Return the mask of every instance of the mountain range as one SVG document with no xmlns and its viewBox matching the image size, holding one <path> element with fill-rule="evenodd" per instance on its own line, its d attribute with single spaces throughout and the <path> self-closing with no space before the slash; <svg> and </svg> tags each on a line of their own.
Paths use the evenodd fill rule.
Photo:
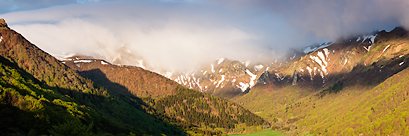
<svg viewBox="0 0 409 136">
<path fill-rule="evenodd" d="M 283 57 L 264 62 L 253 60 L 232 60 L 228 58 L 215 58 L 215 62 L 201 66 L 195 70 L 183 72 L 173 72 L 169 70 L 155 72 L 141 57 L 128 51 L 123 47 L 117 57 L 105 56 L 105 60 L 97 56 L 78 55 L 74 53 L 68 56 L 55 58 L 40 49 L 28 41 L 18 33 L 8 27 L 4 20 L 0 20 L 1 90 L 1 130 L 9 134 L 31 135 L 72 133 L 86 135 L 124 134 L 151 135 L 221 135 L 256 131 L 267 129 L 277 130 L 289 135 L 409 135 L 407 102 L 408 94 L 408 70 L 409 38 L 408 31 L 399 26 L 389 32 L 383 30 L 355 36 L 342 37 L 335 41 L 317 44 L 289 53 Z M 132 62 L 134 66 L 124 65 Z M 33 124 L 40 124 L 33 128 Z"/>
</svg>

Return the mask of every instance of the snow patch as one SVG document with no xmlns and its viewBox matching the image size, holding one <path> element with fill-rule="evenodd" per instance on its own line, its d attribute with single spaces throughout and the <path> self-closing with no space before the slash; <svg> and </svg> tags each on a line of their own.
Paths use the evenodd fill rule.
<svg viewBox="0 0 409 136">
<path fill-rule="evenodd" d="M 187 72 L 189 73 L 185 73 L 177 77 L 174 81 L 178 82 L 178 83 L 187 87 L 191 89 L 196 86 L 199 87 L 200 91 L 202 91 L 202 88 L 199 83 L 200 81 L 200 79 L 194 77 L 194 73 L 192 74 L 188 74 L 192 72 Z M 168 78 L 170 78 L 173 74 L 173 72 L 167 71 L 165 75 L 164 76 Z M 192 77 L 189 76 L 191 75 Z"/>
<path fill-rule="evenodd" d="M 314 56 L 310 55 L 310 58 L 316 62 L 320 65 L 322 70 L 323 70 L 325 74 L 327 74 L 326 65 L 327 67 L 327 62 L 326 62 L 324 57 L 322 53 L 322 52 L 319 51 L 318 54 L 319 57 Z M 314 72 L 316 68 L 317 67 L 314 67 Z"/>
<path fill-rule="evenodd" d="M 312 75 L 312 69 L 311 68 L 307 66 L 306 69 L 308 70 L 311 80 L 313 80 Z"/>
<path fill-rule="evenodd" d="M 369 52 L 371 47 L 372 46 L 365 47 L 364 45 L 363 48 Z"/>
<path fill-rule="evenodd" d="M 363 42 L 367 39 L 369 39 L 371 43 L 374 43 L 374 39 L 376 38 L 377 34 L 373 35 L 367 36 L 363 36 L 364 41 L 363 39 L 362 42 Z"/>
<path fill-rule="evenodd" d="M 233 79 L 232 82 L 236 82 L 236 79 Z"/>
<path fill-rule="evenodd" d="M 93 61 L 91 60 L 78 60 L 74 61 L 74 63 L 91 63 Z"/>
<path fill-rule="evenodd" d="M 329 46 L 333 43 L 329 42 L 328 43 L 324 43 L 322 44 L 318 47 L 310 48 L 312 47 L 308 47 L 302 51 L 306 54 L 316 51 L 316 50 L 324 48 Z"/>
<path fill-rule="evenodd" d="M 222 72 L 223 69 L 221 68 L 219 71 L 219 73 Z"/>
<path fill-rule="evenodd" d="M 240 88 L 243 92 L 246 91 L 247 88 L 249 88 L 251 86 L 248 83 L 239 82 L 239 85 L 236 85 L 236 87 Z M 239 86 L 240 85 L 240 86 Z"/>
<path fill-rule="evenodd" d="M 256 80 L 257 75 L 252 74 L 248 69 L 246 69 L 246 73 L 249 73 L 247 74 L 251 76 L 250 79 L 250 87 L 253 87 L 255 85 L 255 81 L 253 80 Z"/>
<path fill-rule="evenodd" d="M 402 62 L 399 64 L 400 66 L 404 64 L 404 62 Z"/>
<path fill-rule="evenodd" d="M 359 38 L 355 41 L 357 42 L 361 40 L 361 37 L 357 37 Z"/>
<path fill-rule="evenodd" d="M 109 64 L 103 61 L 101 61 L 102 66 L 103 65 L 106 65 Z"/>
<path fill-rule="evenodd" d="M 285 79 L 283 78 L 285 77 L 281 77 L 278 73 L 275 73 L 276 77 L 281 80 Z"/>
<path fill-rule="evenodd" d="M 218 64 L 221 64 L 225 59 L 226 58 L 221 58 L 218 60 Z"/>
<path fill-rule="evenodd" d="M 57 55 L 54 57 L 61 61 L 71 61 L 76 59 L 66 59 L 72 57 L 77 54 L 72 53 L 70 54 L 65 54 Z"/>
<path fill-rule="evenodd" d="M 255 67 L 253 68 L 257 71 L 260 71 L 264 66 L 260 64 L 260 65 L 253 66 Z"/>
<path fill-rule="evenodd" d="M 4 39 L 2 38 L 4 37 L 0 36 L 0 42 Z"/>
<path fill-rule="evenodd" d="M 326 66 L 327 66 L 327 62 L 325 61 L 325 57 L 323 53 L 319 51 L 318 50 L 318 54 L 317 54 L 325 65 Z"/>
<path fill-rule="evenodd" d="M 317 70 L 317 67 L 314 67 L 313 71 L 314 73 L 314 77 L 316 75 L 315 71 Z"/>
<path fill-rule="evenodd" d="M 165 77 L 170 78 L 171 78 L 171 77 L 173 73 L 174 72 L 167 71 Z"/>
<path fill-rule="evenodd" d="M 211 70 L 213 74 L 215 72 L 214 67 L 213 63 L 212 65 L 211 63 Z"/>
<path fill-rule="evenodd" d="M 385 51 L 391 46 L 389 45 L 385 47 L 382 53 L 384 53 L 384 51 Z"/>
<path fill-rule="evenodd" d="M 206 71 L 202 73 L 204 74 L 202 75 L 204 75 L 208 72 Z"/>
<path fill-rule="evenodd" d="M 221 75 L 221 79 L 216 86 L 217 89 L 220 85 L 225 79 L 225 75 Z M 222 88 L 223 88 L 223 87 L 222 86 Z"/>
<path fill-rule="evenodd" d="M 321 74 L 322 79 L 324 79 L 324 75 L 322 71 L 320 71 L 320 76 Z"/>
<path fill-rule="evenodd" d="M 325 54 L 325 55 L 327 58 L 329 54 L 329 50 L 326 48 L 323 49 L 323 50 Z"/>
</svg>

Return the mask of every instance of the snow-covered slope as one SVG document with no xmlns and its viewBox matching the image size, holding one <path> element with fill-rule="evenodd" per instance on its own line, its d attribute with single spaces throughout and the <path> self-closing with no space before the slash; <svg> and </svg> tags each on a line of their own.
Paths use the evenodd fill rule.
<svg viewBox="0 0 409 136">
<path fill-rule="evenodd" d="M 295 76 L 297 77 L 297 81 L 305 84 L 303 85 L 308 85 L 316 87 L 325 87 L 329 82 L 334 81 L 338 78 L 342 77 L 343 74 L 348 73 L 359 63 L 364 55 L 369 52 L 377 34 L 378 33 L 373 34 L 360 36 L 358 37 L 352 37 L 348 39 L 338 40 L 334 42 L 330 42 L 322 44 L 313 48 L 309 47 L 304 50 L 305 53 L 308 53 L 299 60 L 284 65 L 283 68 L 279 68 L 272 72 L 275 76 L 278 82 L 282 81 L 289 82 Z"/>
<path fill-rule="evenodd" d="M 187 87 L 209 93 L 214 94 L 218 94 L 222 95 L 226 93 L 233 94 L 237 94 L 242 93 L 254 86 L 257 82 L 257 80 L 264 71 L 268 70 L 269 67 L 267 65 L 259 63 L 252 65 L 250 61 L 236 61 L 230 60 L 226 58 L 220 58 L 207 66 L 203 66 L 199 69 L 193 72 L 177 73 L 172 73 L 172 76 L 167 76 L 179 83 Z"/>
</svg>

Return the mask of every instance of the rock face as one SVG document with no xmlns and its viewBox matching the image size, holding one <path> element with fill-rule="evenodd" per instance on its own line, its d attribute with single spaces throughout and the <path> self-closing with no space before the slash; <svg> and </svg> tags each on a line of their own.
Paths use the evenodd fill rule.
<svg viewBox="0 0 409 136">
<path fill-rule="evenodd" d="M 269 76 L 269 72 L 267 71 L 265 71 L 265 72 L 261 74 L 257 81 L 257 84 L 264 84 L 272 82 L 271 81 Z"/>
<path fill-rule="evenodd" d="M 247 73 L 245 73 L 246 68 L 243 64 L 238 61 L 233 61 L 228 67 L 226 74 L 228 78 L 239 77 L 243 76 Z"/>
<path fill-rule="evenodd" d="M 294 70 L 293 77 L 292 86 L 293 84 L 293 86 L 297 84 L 298 76 L 298 74 L 296 70 Z"/>
<path fill-rule="evenodd" d="M 1 18 L 0 21 L 0 27 L 7 27 L 7 24 L 3 18 Z"/>
</svg>

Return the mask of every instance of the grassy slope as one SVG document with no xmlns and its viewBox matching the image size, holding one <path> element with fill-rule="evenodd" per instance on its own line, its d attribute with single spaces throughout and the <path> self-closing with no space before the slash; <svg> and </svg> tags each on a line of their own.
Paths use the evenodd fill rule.
<svg viewBox="0 0 409 136">
<path fill-rule="evenodd" d="M 408 135 L 409 129 L 408 125 L 409 117 L 407 108 L 409 103 L 405 100 L 408 99 L 409 75 L 409 69 L 405 69 L 375 86 L 371 86 L 358 84 L 353 84 L 343 81 L 349 86 L 344 86 L 342 90 L 338 92 L 327 93 L 317 92 L 305 97 L 301 96 L 306 91 L 300 91 L 300 87 L 290 86 L 268 93 L 260 87 L 258 87 L 248 94 L 235 100 L 245 107 L 272 122 L 276 121 L 275 125 L 282 127 L 288 127 L 292 130 L 286 133 L 293 135 L 302 133 L 306 130 L 311 130 L 310 132 L 315 134 L 336 135 L 356 135 L 360 134 L 379 135 L 397 134 L 400 135 Z M 371 82 L 378 82 L 374 80 Z"/>
<path fill-rule="evenodd" d="M 267 130 L 263 130 L 263 131 L 256 132 L 245 134 L 232 134 L 229 136 L 287 136 L 283 134 L 279 131 L 275 131 L 268 129 Z"/>
<path fill-rule="evenodd" d="M 311 133 L 317 134 L 340 135 L 357 135 L 362 133 L 372 135 L 386 135 L 390 134 L 409 135 L 409 111 L 407 108 L 409 105 L 408 100 L 409 74 L 409 69 L 406 69 L 394 75 L 375 87 L 370 87 L 357 85 L 345 87 L 341 92 L 328 94 L 320 98 L 319 91 L 314 95 L 310 95 L 306 97 L 300 97 L 301 94 L 298 87 L 291 87 L 283 88 L 272 93 L 268 93 L 264 90 L 260 89 L 254 90 L 246 96 L 235 100 L 239 103 L 243 103 L 245 107 L 272 122 L 276 121 L 275 125 L 282 127 L 290 127 L 291 131 L 286 133 L 292 135 L 302 133 L 309 129 Z"/>
<path fill-rule="evenodd" d="M 408 60 L 408 48 L 407 44 L 409 39 L 407 32 L 400 28 L 398 28 L 391 32 L 381 32 L 375 40 L 375 44 L 372 45 L 371 51 L 366 54 L 352 71 L 338 80 L 335 84 L 326 86 L 323 90 L 306 90 L 300 87 L 287 85 L 280 87 L 256 86 L 247 94 L 234 100 L 250 110 L 274 123 L 273 128 L 278 130 L 282 130 L 290 128 L 290 131 L 285 131 L 286 134 L 297 135 L 306 131 L 311 130 L 310 132 L 315 134 L 336 135 L 356 135 L 360 134 L 379 135 L 397 134 L 400 135 L 408 135 L 408 123 L 409 119 L 406 108 L 408 104 L 406 100 L 408 96 L 408 65 L 406 64 Z M 391 46 L 383 52 L 382 52 L 389 44 Z M 367 64 L 365 67 L 364 62 Z"/>
<path fill-rule="evenodd" d="M 295 115 L 303 114 L 307 115 L 305 119 L 298 122 L 300 126 L 310 126 L 315 134 L 325 133 L 328 134 L 356 135 L 361 133 L 365 134 L 374 135 L 378 134 L 383 135 L 394 134 L 405 135 L 409 135 L 409 127 L 407 122 L 409 118 L 409 111 L 407 108 L 409 104 L 407 100 L 408 96 L 407 88 L 409 87 L 409 69 L 406 69 L 401 72 L 389 78 L 382 83 L 371 89 L 366 89 L 355 86 L 346 88 L 341 92 L 337 94 L 331 94 L 325 97 L 321 98 L 314 96 L 309 97 L 308 100 L 304 100 L 300 101 L 301 105 L 290 109 L 289 112 Z"/>
</svg>

